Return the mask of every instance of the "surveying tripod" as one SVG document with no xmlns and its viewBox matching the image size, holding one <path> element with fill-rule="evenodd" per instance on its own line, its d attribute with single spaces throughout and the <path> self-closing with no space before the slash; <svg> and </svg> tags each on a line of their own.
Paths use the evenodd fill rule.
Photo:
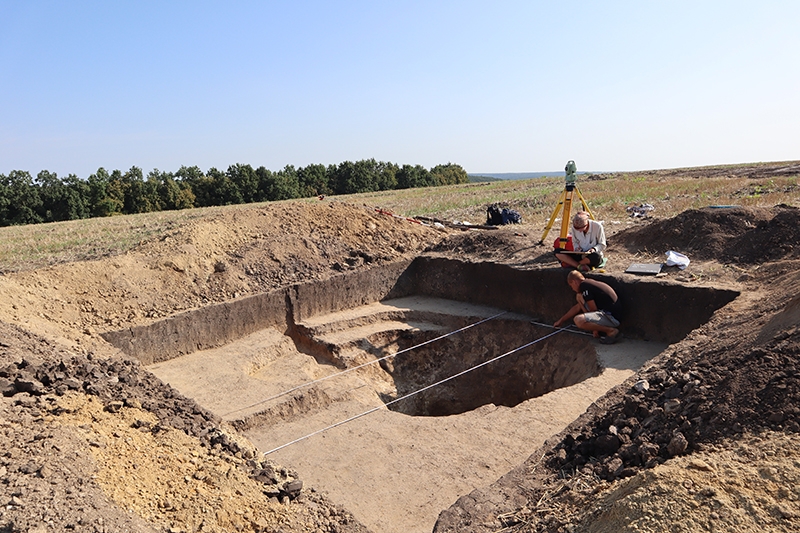
<svg viewBox="0 0 800 533">
<path fill-rule="evenodd" d="M 595 219 L 584 198 L 581 194 L 577 186 L 576 179 L 576 165 L 571 159 L 567 164 L 565 168 L 566 175 L 565 180 L 565 188 L 560 197 L 559 201 L 550 218 L 547 224 L 544 232 L 538 244 L 542 245 L 554 222 L 557 217 L 559 212 L 563 210 L 561 222 L 561 229 L 558 248 L 562 250 L 566 248 L 567 239 L 570 221 L 570 213 L 573 200 L 573 195 L 577 195 L 581 202 L 583 208 L 589 215 L 591 219 Z"/>
</svg>

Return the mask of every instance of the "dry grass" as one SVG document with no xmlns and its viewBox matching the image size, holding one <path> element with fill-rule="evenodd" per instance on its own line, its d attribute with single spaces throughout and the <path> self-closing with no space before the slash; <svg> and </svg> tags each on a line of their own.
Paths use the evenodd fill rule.
<svg viewBox="0 0 800 533">
<path fill-rule="evenodd" d="M 769 206 L 780 204 L 798 205 L 800 165 L 787 163 L 773 163 L 756 165 L 623 173 L 579 177 L 578 188 L 589 207 L 599 219 L 621 219 L 628 216 L 626 207 L 647 203 L 655 205 L 658 217 L 670 217 L 688 209 L 696 209 L 712 205 Z M 390 193 L 370 193 L 352 196 L 368 204 L 380 206 L 409 216 L 426 215 L 448 220 L 466 220 L 476 224 L 485 221 L 487 204 L 502 202 L 521 213 L 525 222 L 543 227 L 555 208 L 564 189 L 563 178 L 540 178 L 529 180 L 516 180 L 470 184 L 436 188 L 433 195 L 430 190 L 394 191 Z M 795 166 L 794 173 L 769 175 L 771 169 Z M 759 169 L 760 177 L 752 177 L 752 173 L 742 172 L 749 169 Z"/>
<path fill-rule="evenodd" d="M 716 205 L 767 206 L 782 204 L 800 206 L 800 161 L 607 174 L 592 176 L 579 176 L 578 188 L 596 217 L 601 220 L 624 220 L 627 206 L 649 203 L 655 207 L 654 215 L 664 219 L 686 210 Z M 141 243 L 215 212 L 228 209 L 241 209 L 245 206 L 226 206 L 34 225 L 0 228 L 0 272 L 24 271 L 59 263 L 86 260 L 124 253 Z M 524 224 L 543 229 L 564 190 L 563 178 L 539 178 L 528 180 L 512 180 L 430 188 L 368 193 L 334 197 L 338 200 L 378 207 L 407 216 L 426 216 L 451 221 L 466 221 L 476 224 L 485 222 L 487 205 L 499 201 L 522 214 Z M 304 199 L 297 202 L 313 202 L 317 199 Z"/>
<path fill-rule="evenodd" d="M 209 209 L 194 209 L 192 210 L 163 212 L 89 219 L 33 225 L 4 227 L 0 229 L 0 272 L 11 272 L 35 269 L 61 263 L 88 260 L 124 253 L 145 241 L 177 228 L 190 221 L 208 215 Z"/>
</svg>

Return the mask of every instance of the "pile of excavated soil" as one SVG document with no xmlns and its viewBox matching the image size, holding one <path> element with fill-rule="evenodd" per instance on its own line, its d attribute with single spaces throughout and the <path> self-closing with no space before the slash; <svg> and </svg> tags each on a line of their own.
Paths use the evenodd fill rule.
<svg viewBox="0 0 800 533">
<path fill-rule="evenodd" d="M 684 212 L 671 219 L 657 221 L 644 230 L 629 229 L 616 234 L 616 240 L 632 253 L 643 250 L 660 252 L 669 249 L 700 259 L 739 264 L 757 264 L 800 257 L 800 249 L 796 244 L 800 239 L 800 228 L 796 223 L 798 217 L 797 208 L 786 206 L 778 206 L 772 209 L 759 209 L 739 207 L 714 207 Z"/>
<path fill-rule="evenodd" d="M 300 487 L 292 466 L 264 462 L 253 446 L 213 416 L 111 348 L 97 333 L 145 324 L 182 311 L 336 273 L 430 253 L 471 261 L 497 261 L 521 268 L 558 268 L 548 246 L 537 246 L 540 229 L 525 225 L 482 231 L 443 230 L 380 213 L 374 209 L 327 201 L 233 208 L 147 243 L 124 255 L 0 276 L 0 427 L 3 443 L 0 466 L 0 531 L 365 531 L 350 513 L 307 486 Z M 795 208 L 725 209 L 690 211 L 672 219 L 606 221 L 610 245 L 607 273 L 622 276 L 627 265 L 676 249 L 693 259 L 687 270 L 667 269 L 664 274 L 675 282 L 731 286 L 743 291 L 738 299 L 716 313 L 709 322 L 654 360 L 638 375 L 614 390 L 497 483 L 465 496 L 440 516 L 437 531 L 792 531 L 800 528 L 795 447 L 800 389 L 798 308 L 800 215 Z"/>
<path fill-rule="evenodd" d="M 131 360 L 73 354 L 6 323 L 0 323 L 0 393 L 0 430 L 4 452 L 0 460 L 0 499 L 5 503 L 0 515 L 0 531 L 207 531 L 216 532 L 239 531 L 365 531 L 348 512 L 312 490 L 301 491 L 302 482 L 293 471 L 263 459 L 257 449 L 194 402 L 183 397 Z"/>
</svg>

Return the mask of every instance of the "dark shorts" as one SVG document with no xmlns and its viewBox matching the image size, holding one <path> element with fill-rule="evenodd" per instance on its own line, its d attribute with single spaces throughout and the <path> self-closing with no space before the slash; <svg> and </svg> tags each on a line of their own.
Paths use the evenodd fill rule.
<svg viewBox="0 0 800 533">
<path fill-rule="evenodd" d="M 571 255 L 573 259 L 579 262 L 585 257 L 589 259 L 589 266 L 596 267 L 600 265 L 602 261 L 602 255 L 596 252 L 591 254 L 586 255 L 576 254 L 571 254 L 567 251 L 557 250 L 553 254 L 563 253 Z"/>
<path fill-rule="evenodd" d="M 599 266 L 602 261 L 602 256 L 598 253 L 594 253 L 590 254 L 587 256 L 589 260 L 589 265 L 593 267 L 595 267 Z"/>
<path fill-rule="evenodd" d="M 588 322 L 606 327 L 617 328 L 620 324 L 618 320 L 609 313 L 602 311 L 596 311 L 594 312 L 588 312 L 583 314 L 584 319 Z"/>
</svg>

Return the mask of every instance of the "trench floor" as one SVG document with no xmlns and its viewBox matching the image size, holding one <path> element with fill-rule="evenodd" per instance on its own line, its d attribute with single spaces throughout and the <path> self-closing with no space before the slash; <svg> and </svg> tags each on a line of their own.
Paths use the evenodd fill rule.
<svg viewBox="0 0 800 533">
<path fill-rule="evenodd" d="M 666 344 L 625 339 L 616 345 L 603 345 L 587 337 L 595 348 L 604 371 L 573 386 L 559 389 L 511 408 L 489 404 L 469 412 L 445 417 L 416 417 L 381 409 L 273 452 L 268 457 L 297 471 L 306 486 L 322 492 L 354 514 L 358 520 L 376 533 L 430 533 L 440 512 L 461 496 L 491 483 L 526 459 L 538 447 L 584 412 L 592 402 L 636 372 L 644 363 L 665 349 Z M 331 364 L 319 364 L 314 357 L 300 352 L 288 335 L 273 329 L 266 329 L 222 347 L 198 352 L 147 367 L 157 376 L 227 421 L 242 424 L 243 432 L 263 453 L 383 405 L 378 393 L 393 389 L 380 370 L 361 369 L 264 401 L 302 384 L 342 372 Z M 411 329 L 436 331 L 441 327 L 429 321 L 403 321 L 398 316 L 407 311 L 486 318 L 501 312 L 497 309 L 426 297 L 410 297 L 304 319 L 303 325 L 318 328 L 338 324 L 323 334 L 326 342 L 351 344 L 360 336 L 386 330 Z"/>
</svg>

